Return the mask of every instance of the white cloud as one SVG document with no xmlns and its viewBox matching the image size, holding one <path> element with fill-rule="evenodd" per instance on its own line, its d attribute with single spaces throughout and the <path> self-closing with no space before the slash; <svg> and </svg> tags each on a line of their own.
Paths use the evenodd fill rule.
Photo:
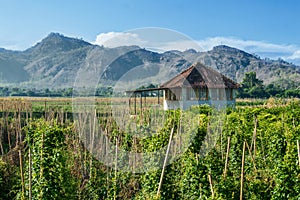
<svg viewBox="0 0 300 200">
<path fill-rule="evenodd" d="M 137 45 L 143 48 L 144 48 L 155 51 L 162 52 L 170 50 L 178 50 L 182 51 L 193 48 L 197 50 L 200 50 L 198 45 L 195 41 L 189 40 L 185 40 L 170 42 L 165 41 L 167 42 L 161 41 L 159 42 L 147 41 L 141 38 L 138 34 L 134 33 L 124 32 L 110 32 L 106 33 L 102 33 L 100 34 L 96 37 L 96 41 L 92 43 L 99 45 L 102 45 L 106 47 L 115 47 L 122 46 Z"/>
<path fill-rule="evenodd" d="M 181 41 L 167 42 L 161 42 L 157 48 L 156 46 L 156 48 L 161 50 L 162 51 L 176 50 L 183 51 L 190 49 L 194 49 L 198 51 L 203 51 L 203 47 L 202 49 L 197 42 L 198 41 L 188 40 L 179 40 Z M 152 47 L 153 48 L 154 50 L 154 47 Z"/>
<path fill-rule="evenodd" d="M 104 47 L 113 47 L 124 46 L 137 45 L 141 46 L 146 42 L 141 39 L 140 39 L 138 35 L 134 33 L 118 32 L 110 32 L 106 33 L 102 33 L 98 35 L 94 44 L 106 46 Z"/>
<path fill-rule="evenodd" d="M 143 36 L 136 33 L 120 32 L 109 32 L 99 34 L 96 39 L 95 44 L 102 45 L 108 47 L 112 47 L 133 45 L 137 45 L 143 48 L 155 51 L 161 52 L 171 50 L 178 50 L 183 51 L 189 49 L 194 49 L 198 51 L 206 51 L 211 50 L 214 46 L 221 45 L 225 45 L 240 49 L 250 53 L 253 53 L 262 57 L 263 58 L 267 57 L 272 59 L 276 59 L 281 58 L 288 61 L 292 62 L 296 64 L 300 64 L 300 47 L 295 45 L 285 44 L 276 44 L 264 41 L 246 40 L 241 39 L 232 37 L 215 37 L 207 38 L 203 40 L 190 40 L 184 39 L 173 41 L 165 41 L 153 42 L 155 39 L 151 41 L 147 41 Z"/>
<path fill-rule="evenodd" d="M 294 52 L 291 56 L 287 57 L 289 59 L 300 59 L 300 50 L 298 50 Z"/>
<path fill-rule="evenodd" d="M 21 47 L 24 46 L 25 46 L 24 44 L 21 46 L 20 47 L 20 43 L 21 43 L 20 41 L 17 45 L 17 42 L 12 41 L 8 41 L 2 40 L 0 38 L 0 48 L 3 48 L 9 50 L 23 50 L 27 48 L 23 47 Z"/>
<path fill-rule="evenodd" d="M 292 62 L 296 64 L 300 64 L 299 62 L 300 54 L 300 47 L 295 45 L 279 44 L 270 43 L 270 42 L 250 40 L 243 40 L 238 38 L 226 37 L 214 37 L 212 38 L 206 38 L 208 39 L 198 41 L 199 44 L 203 49 L 208 50 L 212 49 L 214 46 L 221 45 L 226 45 L 243 50 L 250 53 L 253 53 L 260 56 L 264 58 L 267 57 L 272 59 L 276 59 L 281 58 L 288 61 Z"/>
<path fill-rule="evenodd" d="M 214 46 L 221 45 L 225 45 L 243 50 L 249 53 L 255 54 L 263 58 L 267 58 L 276 59 L 281 58 L 287 61 L 300 65 L 300 47 L 295 45 L 287 44 L 276 44 L 268 42 L 263 41 L 247 40 L 243 40 L 238 38 L 228 37 L 214 37 L 210 38 L 207 38 L 203 40 L 199 40 L 197 41 L 200 47 L 206 51 L 211 50 Z"/>
<path fill-rule="evenodd" d="M 269 42 L 250 40 L 244 40 L 236 38 L 226 37 L 215 37 L 213 38 L 206 38 L 208 39 L 198 41 L 200 46 L 207 50 L 212 49 L 212 47 L 219 45 L 226 45 L 240 49 L 252 53 L 272 53 L 289 54 L 300 48 L 293 45 L 277 44 L 269 43 Z"/>
</svg>

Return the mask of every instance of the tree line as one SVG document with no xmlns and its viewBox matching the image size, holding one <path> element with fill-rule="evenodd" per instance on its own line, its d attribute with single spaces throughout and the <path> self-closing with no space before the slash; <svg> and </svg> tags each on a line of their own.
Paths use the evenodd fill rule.
<svg viewBox="0 0 300 200">
<path fill-rule="evenodd" d="M 51 89 L 49 88 L 40 89 L 32 88 L 9 87 L 0 87 L 0 96 L 20 96 L 41 97 L 72 97 L 73 95 L 94 96 L 104 97 L 108 97 L 112 95 L 113 91 L 112 87 L 99 87 L 95 89 L 97 90 L 88 90 L 83 94 L 79 94 L 72 88 Z"/>
<path fill-rule="evenodd" d="M 273 83 L 266 85 L 264 85 L 262 80 L 258 79 L 255 72 L 247 72 L 243 80 L 240 84 L 240 88 L 238 89 L 237 96 L 239 98 L 267 98 L 271 97 L 292 98 L 290 97 L 300 98 L 300 86 L 296 84 L 292 85 L 283 86 L 278 83 L 277 84 Z M 72 88 L 51 89 L 49 88 L 40 89 L 32 88 L 8 87 L 0 87 L 0 96 L 20 96 L 43 97 L 72 97 L 73 95 L 78 96 L 89 96 L 108 97 L 112 96 L 113 92 L 113 87 L 97 87 L 94 91 L 94 89 L 83 88 L 79 90 L 84 91 L 84 93 L 80 94 Z M 158 87 L 155 85 L 151 84 L 147 86 L 143 86 L 136 89 L 146 89 Z M 144 95 L 153 96 L 151 92 Z"/>
<path fill-rule="evenodd" d="M 8 138 L 9 129 L 12 136 L 15 132 L 11 125 L 16 123 L 16 120 L 3 121 L 1 136 L 4 152 L 0 157 L 0 199 L 162 199 L 274 199 L 300 199 L 300 156 L 299 152 L 300 130 L 300 101 L 292 101 L 283 106 L 272 104 L 269 108 L 263 107 L 230 108 L 215 120 L 212 108 L 206 106 L 194 107 L 187 111 L 174 110 L 167 112 L 164 124 L 157 128 L 157 132 L 150 137 L 137 137 L 128 132 L 119 128 L 112 119 L 98 117 L 87 121 L 87 126 L 95 127 L 95 138 L 99 129 L 103 129 L 110 143 L 114 144 L 120 149 L 132 152 L 155 152 L 168 145 L 170 138 L 184 145 L 184 138 L 179 137 L 182 130 L 186 137 L 193 135 L 185 152 L 176 160 L 163 169 L 151 170 L 139 174 L 135 174 L 125 170 L 118 170 L 106 165 L 94 157 L 84 145 L 76 128 L 81 123 L 60 123 L 59 119 L 49 120 L 43 119 L 29 120 L 27 125 L 19 130 L 22 137 L 16 136 L 13 141 L 19 144 L 14 148 L 10 148 L 5 142 Z M 204 152 L 201 147 L 205 147 L 208 130 L 223 130 L 217 138 L 215 146 Z M 132 119 L 141 126 L 142 135 L 147 135 L 152 126 L 148 122 L 149 118 L 145 115 L 137 119 Z M 150 161 L 141 156 L 143 164 L 153 166 L 158 165 L 161 161 L 154 157 Z M 116 152 L 113 148 L 108 155 L 113 158 L 113 162 L 122 164 L 123 157 L 118 157 Z M 186 122 L 186 115 L 195 119 L 195 127 Z"/>
<path fill-rule="evenodd" d="M 296 85 L 290 85 L 284 88 L 278 84 L 270 83 L 272 84 L 264 85 L 262 80 L 258 79 L 256 76 L 256 72 L 249 72 L 247 73 L 246 73 L 244 78 L 240 85 L 240 87 L 238 90 L 237 97 L 240 98 L 266 98 L 273 97 L 292 98 L 290 97 L 300 98 L 300 87 Z"/>
</svg>

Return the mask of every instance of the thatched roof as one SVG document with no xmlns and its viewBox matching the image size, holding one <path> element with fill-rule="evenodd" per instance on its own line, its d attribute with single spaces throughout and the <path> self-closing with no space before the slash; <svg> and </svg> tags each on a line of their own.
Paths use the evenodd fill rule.
<svg viewBox="0 0 300 200">
<path fill-rule="evenodd" d="M 211 68 L 207 67 L 200 63 L 196 63 L 176 76 L 160 86 L 160 88 L 170 88 L 183 87 L 204 88 L 238 88 L 239 84 L 227 77 L 221 74 L 215 70 Z"/>
</svg>

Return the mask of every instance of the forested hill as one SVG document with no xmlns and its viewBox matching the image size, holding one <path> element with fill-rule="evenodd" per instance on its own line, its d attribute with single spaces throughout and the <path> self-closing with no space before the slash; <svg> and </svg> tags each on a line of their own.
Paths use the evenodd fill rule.
<svg viewBox="0 0 300 200">
<path fill-rule="evenodd" d="M 283 87 L 292 87 L 299 84 L 300 80 L 300 67 L 282 60 L 278 60 L 262 59 L 255 55 L 237 49 L 222 45 L 214 47 L 212 50 L 205 52 L 198 52 L 194 50 L 188 50 L 183 52 L 177 51 L 170 51 L 162 53 L 153 52 L 136 46 L 125 46 L 114 48 L 104 48 L 106 47 L 91 44 L 81 39 L 67 37 L 57 33 L 50 33 L 47 37 L 29 49 L 22 51 L 13 51 L 0 48 L 0 81 L 1 85 L 11 85 L 23 87 L 48 88 L 68 88 L 73 86 L 78 70 L 93 65 L 104 85 L 110 86 L 127 72 L 138 66 L 148 66 L 147 73 L 152 74 L 156 74 L 158 81 L 163 77 L 170 77 L 189 67 L 193 63 L 199 61 L 217 70 L 236 81 L 241 82 L 246 72 L 255 71 L 259 79 L 263 80 L 265 84 L 275 83 Z"/>
</svg>

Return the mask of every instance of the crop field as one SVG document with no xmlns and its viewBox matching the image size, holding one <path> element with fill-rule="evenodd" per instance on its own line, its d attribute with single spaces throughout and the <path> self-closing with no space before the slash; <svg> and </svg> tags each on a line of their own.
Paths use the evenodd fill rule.
<svg viewBox="0 0 300 200">
<path fill-rule="evenodd" d="M 196 106 L 184 111 L 178 110 L 163 111 L 162 106 L 162 99 L 148 97 L 144 98 L 131 99 L 129 108 L 127 98 L 26 98 L 0 98 L 0 199 L 300 199 L 300 99 L 237 99 L 236 106 L 219 110 L 206 105 Z"/>
</svg>

